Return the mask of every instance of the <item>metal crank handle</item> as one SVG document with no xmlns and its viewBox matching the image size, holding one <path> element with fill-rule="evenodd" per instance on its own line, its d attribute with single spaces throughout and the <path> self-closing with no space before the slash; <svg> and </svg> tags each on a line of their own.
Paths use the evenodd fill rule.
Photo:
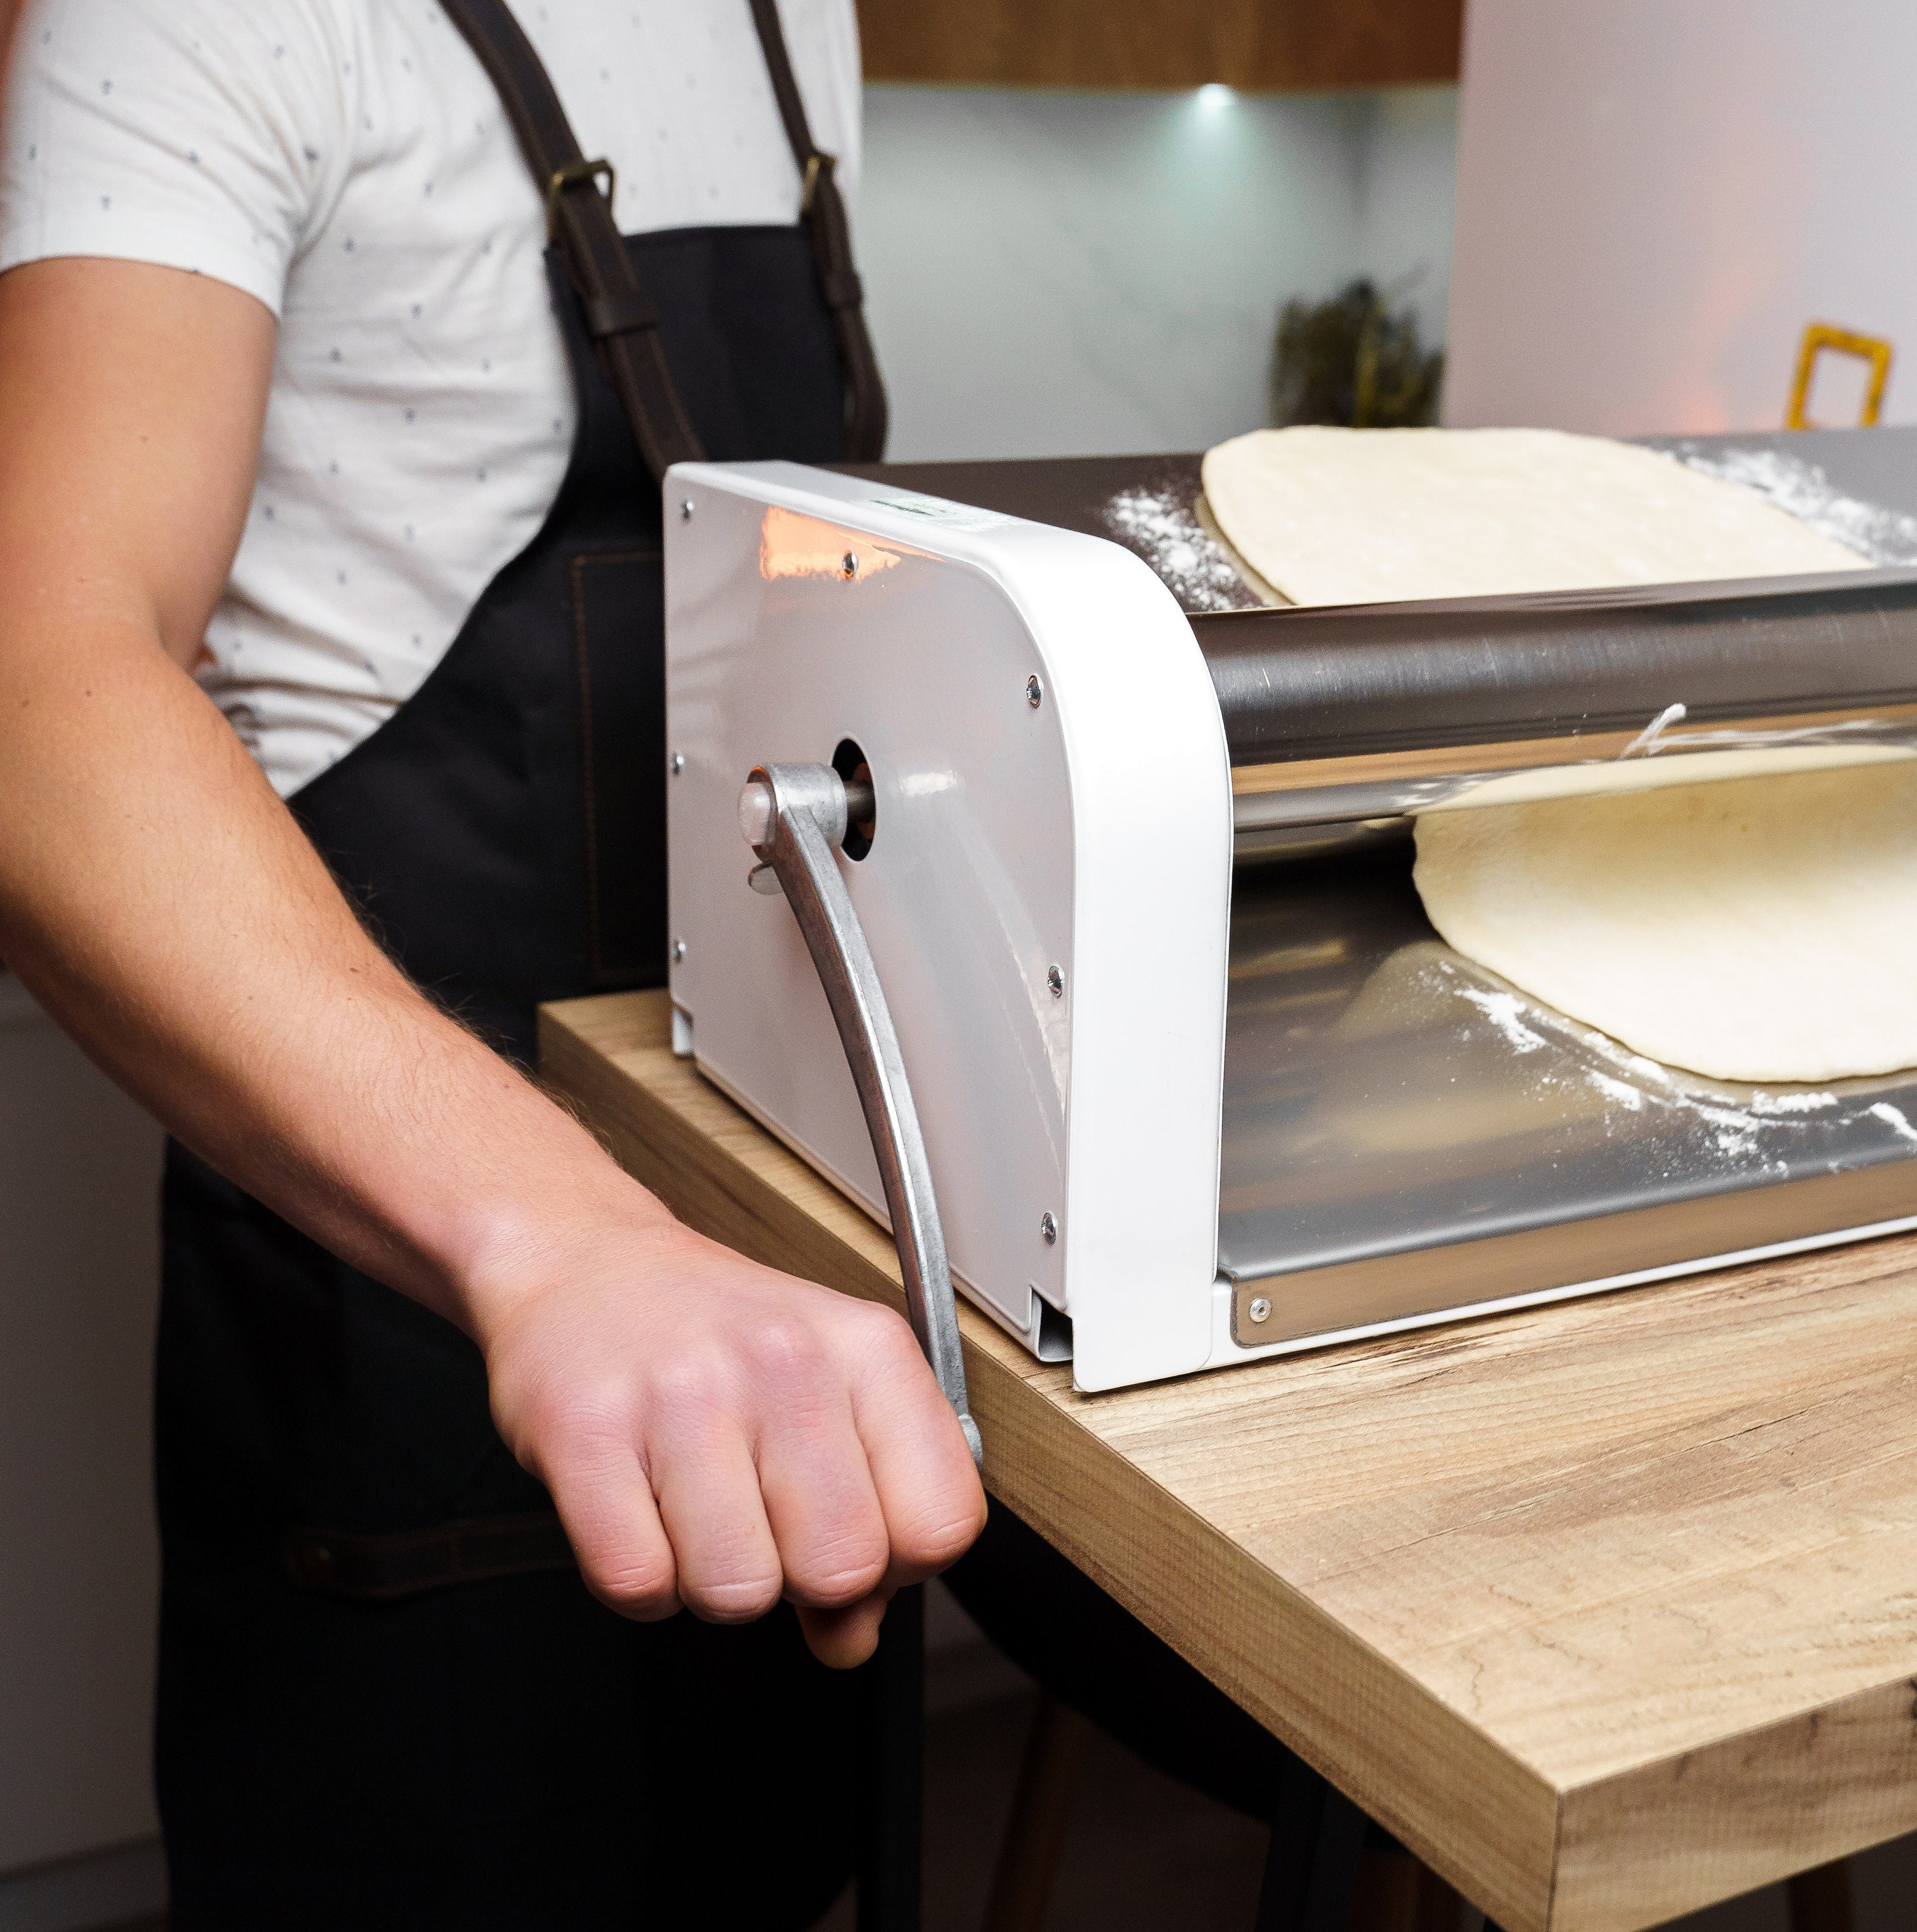
<svg viewBox="0 0 1917 1932">
<path fill-rule="evenodd" d="M 768 866 L 793 911 L 827 996 L 853 1078 L 879 1170 L 900 1260 L 911 1323 L 941 1388 L 956 1412 L 975 1462 L 982 1468 L 982 1444 L 969 1406 L 952 1282 L 921 1126 L 887 1001 L 859 921 L 834 855 L 852 820 L 846 783 L 829 765 L 775 764 L 756 768 L 739 798 L 740 829 L 761 864 L 752 876 L 756 890 L 766 890 Z"/>
</svg>

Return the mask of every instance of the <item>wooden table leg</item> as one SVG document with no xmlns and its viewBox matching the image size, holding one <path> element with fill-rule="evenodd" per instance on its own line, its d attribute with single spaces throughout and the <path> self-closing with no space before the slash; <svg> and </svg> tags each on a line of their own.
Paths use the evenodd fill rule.
<svg viewBox="0 0 1917 1932">
<path fill-rule="evenodd" d="M 1300 1760 L 1294 1759 L 1283 1773 L 1255 1922 L 1256 1932 L 1348 1932 L 1369 1823 L 1363 1811 Z"/>
<path fill-rule="evenodd" d="M 1041 1932 L 1055 1882 L 1065 1823 L 1092 1728 L 1089 1721 L 1049 1694 L 1041 1694 L 1032 1722 L 984 1924 L 984 1932 Z"/>
<path fill-rule="evenodd" d="M 924 1591 L 917 1586 L 900 1591 L 888 1607 L 876 1653 L 868 1665 L 867 1780 L 861 1818 L 858 1877 L 858 1932 L 918 1932 L 921 1925 L 924 1756 Z"/>
<path fill-rule="evenodd" d="M 1361 1856 L 1349 1922 L 1349 1932 L 1415 1932 L 1420 1866 L 1414 1856 L 1393 1844 L 1367 1844 Z"/>
<path fill-rule="evenodd" d="M 1459 1894 L 1429 1867 L 1419 1864 L 1417 1889 L 1414 1916 L 1414 1932 L 1459 1932 L 1462 1904 Z"/>
<path fill-rule="evenodd" d="M 1362 1856 L 1348 1932 L 1460 1932 L 1462 1903 L 1459 1893 L 1412 1854 L 1380 1833 L 1366 1847 Z"/>
<path fill-rule="evenodd" d="M 1798 1874 L 1787 1881 L 1786 1892 L 1792 1932 L 1853 1932 L 1854 1914 L 1848 1861 L 1839 1860 Z"/>
</svg>

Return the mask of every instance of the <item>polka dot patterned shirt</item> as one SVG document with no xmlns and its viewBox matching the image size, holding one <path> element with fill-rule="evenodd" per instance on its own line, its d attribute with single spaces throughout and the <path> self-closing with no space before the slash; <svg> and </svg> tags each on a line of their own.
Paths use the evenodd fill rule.
<svg viewBox="0 0 1917 1932">
<path fill-rule="evenodd" d="M 277 358 L 252 508 L 225 594 L 209 628 L 202 681 L 284 796 L 291 794 L 371 733 L 419 688 L 492 576 L 535 535 L 556 494 L 569 454 L 575 409 L 542 268 L 542 205 L 491 86 L 434 0 L 28 0 L 9 81 L 0 198 L 0 270 L 46 256 L 107 256 L 212 275 L 256 297 L 280 319 Z M 624 231 L 795 221 L 800 189 L 745 0 L 515 0 L 515 11 L 551 73 L 586 154 L 609 158 L 617 170 L 616 217 Z M 782 0 L 781 13 L 815 135 L 854 193 L 858 168 L 858 52 L 851 0 Z"/>
</svg>

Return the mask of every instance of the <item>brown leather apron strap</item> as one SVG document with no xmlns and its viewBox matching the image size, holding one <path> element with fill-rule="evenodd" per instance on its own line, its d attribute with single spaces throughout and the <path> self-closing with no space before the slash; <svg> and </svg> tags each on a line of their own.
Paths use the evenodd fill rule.
<svg viewBox="0 0 1917 1932">
<path fill-rule="evenodd" d="M 392 1600 L 456 1585 L 527 1573 L 576 1568 L 576 1562 L 557 1514 L 543 1512 L 527 1515 L 462 1522 L 417 1532 L 368 1535 L 300 1526 L 285 1533 L 281 1555 L 286 1574 L 299 1586 L 317 1593 L 366 1600 Z"/>
<path fill-rule="evenodd" d="M 704 454 L 678 398 L 659 338 L 657 312 L 638 280 L 612 214 L 610 164 L 584 158 L 545 70 L 504 0 L 441 0 L 445 10 L 482 64 L 498 92 L 527 163 L 545 194 L 550 236 L 561 248 L 593 340 L 652 476 L 660 481 L 672 463 L 698 459 Z M 810 237 L 824 298 L 832 316 L 848 392 L 843 459 L 874 461 L 882 455 L 887 430 L 887 399 L 862 311 L 862 288 L 853 260 L 847 216 L 834 177 L 834 160 L 813 143 L 774 0 L 750 0 L 751 10 L 783 122 L 803 181 L 801 216 Z"/>
<path fill-rule="evenodd" d="M 862 285 L 855 266 L 847 215 L 834 177 L 834 158 L 820 151 L 813 140 L 785 40 L 776 0 L 749 0 L 779 110 L 802 181 L 801 214 L 811 239 L 825 302 L 832 314 L 849 392 L 843 458 L 849 461 L 876 461 L 882 457 L 887 434 L 888 404 L 863 314 Z"/>
<path fill-rule="evenodd" d="M 504 0 L 442 0 L 445 11 L 468 42 L 497 90 L 523 153 L 545 198 L 549 237 L 560 247 L 591 338 L 652 477 L 660 481 L 671 464 L 699 459 L 704 453 L 679 401 L 658 336 L 658 312 L 638 281 L 611 211 L 612 172 L 608 164 L 584 158 L 544 68 Z"/>
</svg>

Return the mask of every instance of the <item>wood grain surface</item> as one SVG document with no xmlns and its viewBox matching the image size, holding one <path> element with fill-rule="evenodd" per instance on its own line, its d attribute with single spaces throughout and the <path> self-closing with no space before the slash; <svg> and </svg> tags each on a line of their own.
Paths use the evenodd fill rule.
<svg viewBox="0 0 1917 1932">
<path fill-rule="evenodd" d="M 1511 1932 L 1630 1932 L 1917 1828 L 1917 1240 L 1905 1237 L 1100 1396 L 1083 1396 L 967 1306 L 960 1313 L 991 1489 L 1197 1666 Z M 899 1300 L 897 1266 L 884 1232 L 670 1053 L 664 994 L 574 1001 L 543 1016 L 544 1068 L 630 1168 L 691 1222 L 759 1258 L 851 1292 Z"/>
<path fill-rule="evenodd" d="M 1102 88 L 1185 88 L 1216 81 L 1251 92 L 1375 86 L 1456 80 L 1459 73 L 1464 0 L 862 0 L 859 10 L 865 73 L 871 80 Z"/>
</svg>

